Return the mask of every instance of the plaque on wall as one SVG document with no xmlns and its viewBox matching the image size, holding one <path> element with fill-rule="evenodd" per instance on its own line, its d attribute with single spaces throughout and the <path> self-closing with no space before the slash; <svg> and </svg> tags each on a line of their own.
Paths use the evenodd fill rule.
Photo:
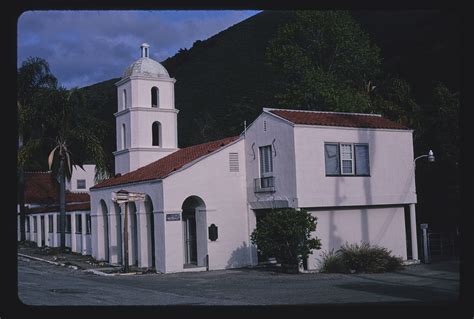
<svg viewBox="0 0 474 319">
<path fill-rule="evenodd" d="M 180 215 L 180 213 L 168 213 L 170 214 L 166 214 L 166 221 L 179 221 L 181 220 Z"/>
</svg>

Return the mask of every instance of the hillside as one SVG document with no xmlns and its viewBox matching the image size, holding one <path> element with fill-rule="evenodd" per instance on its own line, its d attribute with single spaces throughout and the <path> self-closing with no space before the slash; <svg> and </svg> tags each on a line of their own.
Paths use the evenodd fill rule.
<svg viewBox="0 0 474 319">
<path fill-rule="evenodd" d="M 265 52 L 267 45 L 280 27 L 287 23 L 292 16 L 292 12 L 264 11 L 223 31 L 204 41 L 196 41 L 189 50 L 183 49 L 162 63 L 176 80 L 175 89 L 176 108 L 180 110 L 178 117 L 178 136 L 179 148 L 240 133 L 243 129 L 243 120 L 250 124 L 261 111 L 262 107 L 279 107 L 274 97 L 279 91 L 275 79 L 276 74 L 272 74 L 265 62 Z M 427 116 L 433 116 L 430 106 L 434 84 L 440 80 L 453 92 L 459 91 L 460 63 L 460 40 L 459 19 L 452 13 L 433 11 L 353 11 L 352 15 L 380 48 L 383 59 L 382 66 L 386 74 L 397 75 L 409 82 L 412 89 L 411 94 Z M 448 227 L 457 220 L 459 188 L 457 178 L 457 162 L 443 160 L 443 154 L 437 157 L 437 166 L 421 165 L 417 173 L 417 180 L 419 221 L 430 222 Z M 120 79 L 112 79 L 82 89 L 86 96 L 86 100 L 90 113 L 106 122 L 106 136 L 102 137 L 112 166 L 115 147 L 115 121 L 114 114 L 118 103 L 114 83 Z M 422 154 L 429 147 L 439 145 L 439 141 L 429 133 L 423 142 L 415 142 L 415 154 Z M 435 120 L 426 124 L 429 130 L 439 127 L 443 120 L 435 116 Z M 447 143 L 455 144 L 450 135 L 442 133 L 440 138 L 448 139 Z M 453 212 L 448 220 L 444 213 L 447 209 Z M 457 134 L 448 124 L 443 124 L 446 129 Z M 432 180 L 435 175 L 436 182 Z"/>
</svg>

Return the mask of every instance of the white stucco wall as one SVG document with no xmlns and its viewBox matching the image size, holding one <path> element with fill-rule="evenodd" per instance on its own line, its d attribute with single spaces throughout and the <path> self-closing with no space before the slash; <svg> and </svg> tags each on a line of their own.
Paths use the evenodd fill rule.
<svg viewBox="0 0 474 319">
<path fill-rule="evenodd" d="M 249 240 L 247 216 L 248 212 L 247 208 L 245 174 L 246 169 L 244 157 L 244 140 L 242 139 L 225 147 L 213 154 L 200 160 L 187 169 L 176 173 L 163 180 L 164 208 L 164 214 L 180 212 L 183 202 L 190 196 L 197 196 L 203 200 L 206 208 L 197 214 L 205 214 L 205 218 L 199 215 L 196 219 L 207 222 L 204 228 L 209 260 L 209 269 L 221 269 L 249 265 Z M 166 272 L 174 272 L 183 271 L 184 257 L 184 252 L 182 221 L 164 221 L 166 242 Z M 229 153 L 239 153 L 239 172 L 229 172 Z M 218 228 L 218 238 L 215 242 L 208 239 L 208 227 L 214 223 Z M 200 251 L 205 251 L 205 247 L 198 245 L 198 259 Z"/>
<path fill-rule="evenodd" d="M 247 194 L 249 202 L 254 204 L 255 207 L 262 208 L 271 208 L 271 202 L 274 200 L 280 200 L 287 201 L 290 207 L 298 207 L 296 192 L 295 150 L 294 145 L 294 134 L 292 126 L 281 120 L 263 112 L 252 124 L 246 132 L 245 143 L 245 158 L 247 170 L 246 176 Z M 275 178 L 275 192 L 255 193 L 254 179 L 260 177 L 260 160 L 259 147 L 271 145 L 273 152 L 272 156 L 273 160 L 273 175 Z"/>
<path fill-rule="evenodd" d="M 95 165 L 91 164 L 87 164 L 83 165 L 83 169 L 77 166 L 72 168 L 73 170 L 70 181 L 66 183 L 66 188 L 71 191 L 76 192 L 88 192 L 90 187 L 96 184 L 94 180 L 95 172 Z M 77 180 L 79 180 L 82 179 L 86 181 L 86 189 L 77 189 Z"/>
<path fill-rule="evenodd" d="M 314 235 L 320 239 L 322 246 L 320 250 L 314 250 L 308 259 L 308 269 L 319 269 L 319 260 L 323 252 L 327 252 L 332 249 L 337 250 L 345 243 L 354 244 L 361 244 L 361 242 L 368 242 L 373 245 L 384 247 L 391 251 L 393 255 L 398 256 L 405 260 L 407 259 L 404 206 L 391 206 L 389 207 L 371 207 L 346 209 L 337 208 L 326 210 L 309 210 L 312 215 L 318 218 L 316 230 Z"/>
<path fill-rule="evenodd" d="M 295 138 L 296 173 L 298 203 L 300 207 L 342 206 L 357 205 L 367 205 L 416 203 L 413 155 L 413 147 L 412 132 L 408 130 L 364 129 L 356 128 L 301 126 L 296 125 L 294 130 Z M 324 142 L 367 143 L 369 146 L 370 176 L 325 176 Z"/>
</svg>

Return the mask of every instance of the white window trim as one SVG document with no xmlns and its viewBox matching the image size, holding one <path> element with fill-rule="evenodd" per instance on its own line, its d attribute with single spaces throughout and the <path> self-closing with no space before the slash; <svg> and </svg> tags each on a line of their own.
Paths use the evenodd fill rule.
<svg viewBox="0 0 474 319">
<path fill-rule="evenodd" d="M 354 144 L 352 143 L 341 143 L 339 144 L 340 164 L 340 171 L 341 175 L 355 175 L 354 150 Z M 344 146 L 350 146 L 351 150 L 351 158 L 349 159 L 343 159 L 343 155 L 342 148 Z M 349 173 L 344 173 L 343 165 L 343 161 L 348 161 L 350 160 L 351 162 L 351 172 Z"/>
</svg>

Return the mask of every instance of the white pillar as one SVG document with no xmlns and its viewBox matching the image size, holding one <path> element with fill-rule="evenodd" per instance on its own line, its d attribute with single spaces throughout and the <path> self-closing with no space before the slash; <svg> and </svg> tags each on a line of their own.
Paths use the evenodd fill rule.
<svg viewBox="0 0 474 319">
<path fill-rule="evenodd" d="M 81 240 L 82 242 L 82 255 L 87 255 L 87 234 L 86 229 L 87 231 L 86 216 L 86 212 L 82 213 L 82 220 L 81 218 L 82 226 Z"/>
<path fill-rule="evenodd" d="M 53 216 L 53 247 L 58 247 L 59 245 L 58 231 L 57 227 L 58 213 L 54 213 Z"/>
<path fill-rule="evenodd" d="M 37 237 L 36 239 L 38 247 L 40 247 L 42 246 L 41 239 L 42 241 L 41 226 L 41 215 L 37 215 L 36 221 L 37 225 Z"/>
<path fill-rule="evenodd" d="M 50 247 L 52 246 L 50 240 L 50 229 L 49 220 L 50 214 L 46 214 L 45 217 L 45 245 Z"/>
<path fill-rule="evenodd" d="M 146 211 L 144 202 L 139 202 L 135 204 L 140 208 L 137 212 L 137 216 L 138 244 L 140 254 L 138 259 L 139 267 L 151 267 L 152 259 L 151 260 L 150 246 L 151 248 L 150 218 Z"/>
<path fill-rule="evenodd" d="M 415 204 L 410 204 L 410 219 L 411 235 L 412 255 L 412 259 L 414 260 L 418 260 L 418 249 L 417 234 L 416 213 L 415 208 Z"/>
<path fill-rule="evenodd" d="M 70 231 L 71 239 L 71 251 L 73 252 L 77 252 L 76 241 L 76 221 L 75 214 L 74 212 L 70 214 L 71 218 L 71 233 Z"/>
<path fill-rule="evenodd" d="M 163 212 L 152 212 L 154 215 L 154 227 L 155 235 L 154 233 L 155 243 L 155 268 L 157 272 L 166 273 L 166 258 L 165 235 L 164 237 L 165 231 L 165 218 Z"/>
<path fill-rule="evenodd" d="M 109 245 L 109 262 L 115 264 L 119 264 L 120 262 L 120 257 L 119 250 L 121 247 L 122 243 L 118 241 L 118 232 L 122 230 L 118 230 L 118 226 L 117 219 L 121 217 L 115 212 L 113 210 L 113 204 L 110 208 L 109 217 L 110 221 L 109 222 L 110 225 L 109 230 L 109 236 L 110 240 Z"/>
</svg>

